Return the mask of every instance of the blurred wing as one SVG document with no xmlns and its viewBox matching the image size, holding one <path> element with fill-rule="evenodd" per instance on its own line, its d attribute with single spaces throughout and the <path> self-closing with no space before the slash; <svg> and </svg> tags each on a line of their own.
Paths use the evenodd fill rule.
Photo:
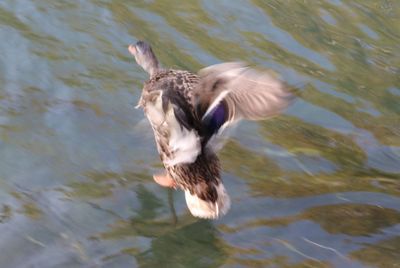
<svg viewBox="0 0 400 268">
<path fill-rule="evenodd" d="M 210 137 L 231 124 L 241 119 L 257 120 L 264 119 L 279 113 L 290 104 L 294 97 L 288 90 L 285 84 L 268 72 L 256 70 L 247 66 L 243 63 L 234 62 L 214 65 L 203 69 L 199 72 L 200 82 L 194 93 L 194 101 L 198 116 L 202 119 L 204 126 L 208 131 Z"/>
<path fill-rule="evenodd" d="M 171 166 L 178 164 L 194 162 L 201 151 L 201 146 L 200 139 L 196 130 L 194 127 L 195 122 L 192 113 L 189 109 L 188 105 L 184 98 L 172 90 L 167 90 L 163 91 L 158 91 L 156 96 L 152 96 L 150 101 L 145 101 L 145 108 L 146 114 L 152 126 L 155 136 L 157 142 L 157 146 L 160 153 L 165 164 Z"/>
</svg>

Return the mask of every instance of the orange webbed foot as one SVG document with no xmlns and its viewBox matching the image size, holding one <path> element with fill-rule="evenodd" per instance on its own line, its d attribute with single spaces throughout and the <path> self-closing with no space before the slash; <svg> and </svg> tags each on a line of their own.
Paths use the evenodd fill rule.
<svg viewBox="0 0 400 268">
<path fill-rule="evenodd" d="M 167 172 L 163 172 L 163 173 L 153 175 L 153 178 L 155 182 L 161 186 L 171 188 L 176 188 L 176 186 L 175 181 L 171 178 Z"/>
</svg>

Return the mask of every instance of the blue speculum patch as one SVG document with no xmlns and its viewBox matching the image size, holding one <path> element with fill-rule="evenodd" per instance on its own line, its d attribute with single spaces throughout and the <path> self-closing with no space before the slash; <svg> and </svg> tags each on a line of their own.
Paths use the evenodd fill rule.
<svg viewBox="0 0 400 268">
<path fill-rule="evenodd" d="M 227 113 L 225 105 L 222 102 L 216 106 L 213 111 L 208 114 L 204 119 L 203 121 L 208 133 L 211 135 L 215 134 L 225 122 L 226 120 Z"/>
</svg>

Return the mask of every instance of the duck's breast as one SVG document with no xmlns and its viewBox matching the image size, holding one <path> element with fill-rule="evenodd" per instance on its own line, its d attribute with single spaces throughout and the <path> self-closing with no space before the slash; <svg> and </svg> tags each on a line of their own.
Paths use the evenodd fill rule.
<svg viewBox="0 0 400 268">
<path fill-rule="evenodd" d="M 193 110 L 193 106 L 190 102 L 190 93 L 194 83 L 187 83 L 187 78 L 185 73 L 172 77 L 166 76 L 159 79 L 151 89 L 147 91 L 144 97 L 144 111 L 153 129 L 158 151 L 165 166 L 173 166 L 179 164 L 193 163 L 197 157 L 201 152 L 201 147 L 200 138 L 195 126 L 196 124 Z M 182 85 L 190 85 L 191 88 L 186 87 Z M 182 84 L 178 81 L 182 78 Z"/>
</svg>

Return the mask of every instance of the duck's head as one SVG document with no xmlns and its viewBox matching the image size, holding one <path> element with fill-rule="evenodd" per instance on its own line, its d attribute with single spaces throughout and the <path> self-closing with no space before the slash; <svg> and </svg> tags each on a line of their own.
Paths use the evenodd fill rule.
<svg viewBox="0 0 400 268">
<path fill-rule="evenodd" d="M 134 56 L 137 63 L 139 65 L 152 76 L 159 68 L 158 60 L 152 50 L 151 46 L 147 43 L 143 41 L 139 41 L 134 45 L 130 45 L 128 48 L 129 52 Z"/>
</svg>

